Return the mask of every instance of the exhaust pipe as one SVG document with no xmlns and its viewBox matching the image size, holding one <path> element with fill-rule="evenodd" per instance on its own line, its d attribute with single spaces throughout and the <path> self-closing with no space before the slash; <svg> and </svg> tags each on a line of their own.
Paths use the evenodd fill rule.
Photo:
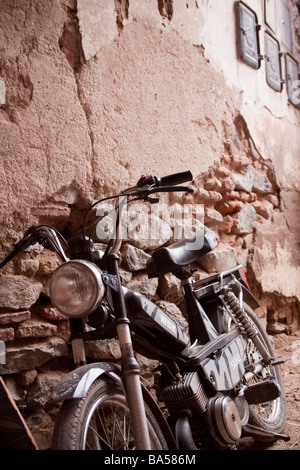
<svg viewBox="0 0 300 470">
<path fill-rule="evenodd" d="M 198 450 L 194 442 L 188 416 L 187 414 L 182 414 L 177 420 L 175 428 L 175 432 L 176 442 L 179 449 L 188 450 Z"/>
</svg>

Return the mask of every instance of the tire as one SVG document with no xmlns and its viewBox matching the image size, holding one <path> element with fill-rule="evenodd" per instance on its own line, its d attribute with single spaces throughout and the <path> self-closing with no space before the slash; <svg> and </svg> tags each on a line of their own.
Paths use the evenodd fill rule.
<svg viewBox="0 0 300 470">
<path fill-rule="evenodd" d="M 275 366 L 269 365 L 264 368 L 253 380 L 253 384 L 267 379 L 276 380 L 280 388 L 281 392 L 280 396 L 273 401 L 257 405 L 250 405 L 250 411 L 249 424 L 251 424 L 275 433 L 281 433 L 285 427 L 286 419 L 286 401 L 284 385 L 279 364 Z M 255 325 L 259 333 L 259 335 L 270 355 L 276 360 L 276 357 L 274 349 L 267 334 L 256 315 L 248 305 L 244 304 L 244 309 Z M 251 340 L 249 340 L 246 355 L 246 359 L 249 364 L 260 360 L 261 356 L 259 352 Z M 256 440 L 265 441 L 269 441 L 274 439 L 266 437 L 267 438 L 255 438 Z"/>
<path fill-rule="evenodd" d="M 130 416 L 129 411 L 124 393 L 122 389 L 119 385 L 105 377 L 100 377 L 93 383 L 85 397 L 78 399 L 74 399 L 68 400 L 63 403 L 54 429 L 52 447 L 53 450 L 135 450 L 133 435 L 130 426 Z M 149 407 L 145 404 L 149 433 L 150 437 L 151 449 L 158 450 L 165 450 L 168 448 L 162 432 Z"/>
</svg>

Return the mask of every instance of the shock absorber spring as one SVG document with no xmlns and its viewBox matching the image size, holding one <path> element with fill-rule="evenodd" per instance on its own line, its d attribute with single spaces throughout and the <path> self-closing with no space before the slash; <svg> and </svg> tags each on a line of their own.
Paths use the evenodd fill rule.
<svg viewBox="0 0 300 470">
<path fill-rule="evenodd" d="M 265 364 L 269 364 L 274 360 L 264 342 L 256 326 L 245 310 L 241 305 L 238 299 L 235 295 L 230 289 L 226 288 L 222 288 L 221 290 L 222 298 L 223 302 L 226 307 L 231 313 L 237 323 L 237 326 L 240 330 L 242 334 L 246 334 L 248 338 L 252 340 L 254 344 L 260 353 Z"/>
<path fill-rule="evenodd" d="M 231 290 L 224 288 L 220 291 L 223 296 L 223 300 L 234 316 L 245 334 L 252 339 L 258 334 L 258 332 L 255 326 L 247 314 L 244 309 L 240 304 L 239 300 Z"/>
</svg>

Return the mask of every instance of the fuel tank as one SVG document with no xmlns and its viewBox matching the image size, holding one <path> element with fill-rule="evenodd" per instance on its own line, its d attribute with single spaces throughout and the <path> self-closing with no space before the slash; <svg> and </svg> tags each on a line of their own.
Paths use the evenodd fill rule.
<svg viewBox="0 0 300 470">
<path fill-rule="evenodd" d="M 185 334 L 177 323 L 168 315 L 156 305 L 148 299 L 140 294 L 123 287 L 126 308 L 128 317 L 131 323 L 131 330 L 134 332 L 133 339 L 140 343 L 143 349 L 144 356 L 148 350 L 148 356 L 154 357 L 153 354 L 155 353 L 156 357 L 164 354 L 178 356 L 189 343 L 189 337 Z"/>
</svg>

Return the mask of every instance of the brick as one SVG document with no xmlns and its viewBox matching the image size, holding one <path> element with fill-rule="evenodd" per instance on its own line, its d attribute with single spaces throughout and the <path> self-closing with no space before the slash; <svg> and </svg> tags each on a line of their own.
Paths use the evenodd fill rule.
<svg viewBox="0 0 300 470">
<path fill-rule="evenodd" d="M 200 259 L 198 260 L 198 264 L 209 273 L 215 272 L 219 272 L 230 268 L 235 266 L 238 264 L 237 253 L 233 247 L 225 245 L 221 243 L 217 248 Z"/>
<path fill-rule="evenodd" d="M 11 324 L 19 323 L 30 319 L 31 315 L 31 313 L 28 309 L 24 311 L 13 312 L 7 313 L 0 313 L 0 325 L 4 325 Z"/>
<path fill-rule="evenodd" d="M 205 224 L 213 224 L 223 222 L 223 217 L 221 213 L 214 209 L 210 208 L 206 208 L 205 211 Z"/>
<path fill-rule="evenodd" d="M 67 317 L 58 311 L 56 308 L 52 307 L 42 307 L 37 305 L 35 311 L 37 313 L 43 318 L 50 321 L 63 321 L 67 319 Z"/>
<path fill-rule="evenodd" d="M 13 340 L 15 335 L 14 330 L 13 328 L 4 328 L 0 329 L 0 340 L 6 343 Z"/>
<path fill-rule="evenodd" d="M 273 212 L 274 208 L 270 201 L 264 200 L 258 200 L 252 203 L 252 204 L 256 211 L 258 215 L 268 220 L 272 220 L 273 216 Z"/>
<path fill-rule="evenodd" d="M 57 206 L 46 206 L 48 207 L 43 207 L 37 208 L 32 210 L 32 215 L 39 217 L 47 218 L 51 219 L 55 218 L 56 219 L 69 219 L 70 214 L 71 210 L 69 207 Z"/>
<path fill-rule="evenodd" d="M 222 182 L 219 179 L 215 178 L 209 178 L 204 185 L 204 188 L 207 190 L 218 191 L 220 190 L 222 186 Z"/>
<path fill-rule="evenodd" d="M 17 339 L 31 338 L 35 338 L 50 337 L 56 335 L 57 331 L 57 327 L 50 323 L 44 322 L 37 320 L 31 320 L 24 322 L 17 327 L 15 335 Z"/>
<path fill-rule="evenodd" d="M 218 230 L 223 233 L 226 234 L 230 234 L 232 230 L 233 224 L 233 220 L 231 216 L 230 215 L 226 215 L 223 219 L 223 222 L 219 223 L 218 226 Z"/>
<path fill-rule="evenodd" d="M 67 356 L 69 352 L 67 344 L 63 339 L 51 337 L 46 341 L 42 342 L 38 339 L 33 340 L 33 342 L 24 344 L 20 347 L 13 344 L 9 344 L 6 350 L 6 364 L 0 365 L 0 374 L 12 374 L 35 369 L 43 364 L 56 357 Z"/>
<path fill-rule="evenodd" d="M 0 307 L 3 307 L 7 309 L 28 309 L 35 303 L 39 296 L 43 287 L 40 283 L 33 284 L 24 276 L 4 276 L 0 278 Z"/>
<path fill-rule="evenodd" d="M 240 211 L 244 207 L 244 203 L 242 201 L 233 199 L 233 200 L 226 201 L 224 202 L 222 201 L 221 203 L 217 204 L 216 209 L 217 210 L 222 214 L 232 214 L 232 213 Z"/>
<path fill-rule="evenodd" d="M 32 384 L 36 378 L 37 376 L 37 371 L 35 369 L 31 370 L 22 372 L 17 376 L 16 381 L 17 379 L 17 384 L 23 388 L 25 388 Z"/>
<path fill-rule="evenodd" d="M 255 210 L 252 204 L 248 204 L 243 208 L 244 209 L 234 216 L 233 217 L 234 221 L 233 228 L 233 233 L 240 234 L 246 234 L 252 232 L 255 226 L 257 218 L 257 215 Z"/>
</svg>

